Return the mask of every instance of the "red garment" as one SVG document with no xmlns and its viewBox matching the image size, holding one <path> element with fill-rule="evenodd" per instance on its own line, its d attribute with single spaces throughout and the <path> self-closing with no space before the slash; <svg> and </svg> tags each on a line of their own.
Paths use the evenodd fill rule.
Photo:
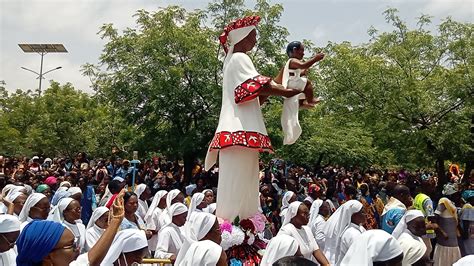
<svg viewBox="0 0 474 266">
<path fill-rule="evenodd" d="M 117 194 L 113 194 L 111 198 L 109 200 L 106 205 L 106 207 L 110 209 L 110 208 L 112 205 L 114 201 L 118 194 L 117 192 Z"/>
</svg>

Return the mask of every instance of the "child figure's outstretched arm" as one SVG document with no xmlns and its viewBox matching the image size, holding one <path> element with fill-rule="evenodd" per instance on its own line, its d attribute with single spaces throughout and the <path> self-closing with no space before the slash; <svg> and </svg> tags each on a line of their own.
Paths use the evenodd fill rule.
<svg viewBox="0 0 474 266">
<path fill-rule="evenodd" d="M 317 62 L 323 59 L 324 58 L 324 54 L 322 53 L 318 53 L 310 59 L 306 61 L 302 61 L 295 58 L 292 58 L 292 59 L 289 66 L 290 69 L 307 69 L 309 68 Z"/>
</svg>

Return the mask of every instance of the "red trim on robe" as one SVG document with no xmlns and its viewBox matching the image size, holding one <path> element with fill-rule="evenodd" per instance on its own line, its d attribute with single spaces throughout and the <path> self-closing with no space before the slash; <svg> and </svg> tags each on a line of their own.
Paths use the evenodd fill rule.
<svg viewBox="0 0 474 266">
<path fill-rule="evenodd" d="M 249 79 L 245 81 L 236 88 L 234 89 L 234 93 L 235 103 L 237 104 L 245 102 L 253 99 L 257 97 L 265 84 L 271 81 L 271 79 L 272 78 L 260 75 L 253 78 Z"/>
<path fill-rule="evenodd" d="M 214 136 L 211 142 L 210 146 L 210 150 L 218 149 L 222 149 L 231 146 L 241 146 L 245 147 L 259 150 L 259 152 L 273 152 L 273 148 L 269 137 L 265 135 L 258 132 L 247 131 L 239 131 L 231 132 L 225 131 L 217 132 Z"/>
</svg>

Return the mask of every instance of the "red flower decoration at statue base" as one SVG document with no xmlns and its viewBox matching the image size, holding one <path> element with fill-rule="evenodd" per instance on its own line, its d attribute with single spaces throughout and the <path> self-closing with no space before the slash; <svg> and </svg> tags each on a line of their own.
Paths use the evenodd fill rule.
<svg viewBox="0 0 474 266">
<path fill-rule="evenodd" d="M 248 219 L 244 219 L 240 221 L 240 227 L 245 231 L 250 231 L 253 235 L 255 232 L 255 227 L 252 221 Z"/>
</svg>

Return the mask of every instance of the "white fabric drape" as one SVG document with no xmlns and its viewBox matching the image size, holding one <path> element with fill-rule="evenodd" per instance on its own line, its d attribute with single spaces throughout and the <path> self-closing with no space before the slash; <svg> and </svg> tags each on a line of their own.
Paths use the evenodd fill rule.
<svg viewBox="0 0 474 266">
<path fill-rule="evenodd" d="M 115 261 L 119 258 L 120 254 L 125 253 L 132 252 L 147 247 L 147 241 L 145 233 L 143 230 L 131 229 L 124 229 L 126 230 L 119 231 L 115 237 L 110 248 L 109 249 L 100 266 L 109 266 L 113 265 Z"/>
<path fill-rule="evenodd" d="M 64 221 L 64 217 L 63 213 L 64 211 L 67 207 L 74 199 L 70 198 L 64 198 L 60 200 L 57 205 L 52 208 L 49 214 L 47 219 L 53 221 L 61 223 L 65 222 Z"/>
<path fill-rule="evenodd" d="M 197 210 L 197 206 L 201 204 L 205 197 L 203 193 L 196 193 L 192 196 L 191 200 L 188 213 L 187 219 L 189 219 L 191 217 L 192 213 L 196 211 Z"/>
<path fill-rule="evenodd" d="M 299 208 L 301 204 L 303 204 L 302 202 L 296 201 L 294 202 L 293 202 L 289 205 L 288 210 L 285 216 L 285 218 L 282 223 L 282 227 L 289 223 L 290 223 L 291 219 L 295 217 L 297 214 Z"/>
<path fill-rule="evenodd" d="M 178 263 L 175 263 L 175 265 L 182 266 L 193 266 L 197 265 L 202 266 L 215 266 L 218 262 L 222 252 L 222 247 L 212 241 L 208 240 L 199 241 L 192 244 L 187 251 L 186 255 L 183 260 Z"/>
<path fill-rule="evenodd" d="M 323 229 L 326 239 L 324 254 L 331 264 L 335 264 L 337 260 L 337 256 L 339 252 L 340 248 L 340 243 L 342 234 L 347 227 L 351 224 L 351 218 L 354 213 L 358 212 L 362 209 L 363 205 L 359 201 L 355 200 L 350 200 L 345 203 L 341 205 L 327 221 Z"/>
<path fill-rule="evenodd" d="M 296 142 L 296 141 L 302 133 L 302 129 L 300 125 L 298 116 L 299 112 L 299 99 L 304 99 L 304 94 L 299 94 L 288 98 L 284 98 L 281 119 L 282 130 L 284 135 L 283 144 L 286 145 L 290 145 Z M 293 71 L 296 76 L 290 77 L 290 73 L 289 64 L 292 59 L 289 59 L 286 64 L 283 72 L 282 81 L 282 85 L 286 88 L 297 89 L 303 91 L 307 80 L 300 77 L 300 71 Z M 290 82 L 291 79 L 294 82 Z"/>
<path fill-rule="evenodd" d="M 158 206 L 162 198 L 166 195 L 167 195 L 167 191 L 161 190 L 155 194 L 155 195 L 151 204 L 145 217 L 146 228 L 150 230 L 152 230 L 158 232 L 161 228 L 159 220 L 160 215 L 164 212 Z M 157 234 L 153 234 L 153 236 L 148 240 L 149 246 L 150 251 L 155 251 L 157 242 L 158 241 Z"/>
<path fill-rule="evenodd" d="M 195 243 L 196 243 L 206 236 L 210 230 L 211 230 L 217 219 L 216 216 L 208 213 L 200 212 L 202 213 L 195 212 L 190 216 L 188 220 L 184 226 L 184 236 L 185 240 L 180 250 L 175 263 L 180 266 L 182 262 L 187 261 L 182 265 L 187 265 L 187 262 L 192 261 L 192 257 L 188 257 L 194 252 L 189 252 L 190 247 Z"/>
<path fill-rule="evenodd" d="M 399 236 L 398 241 L 403 251 L 404 256 L 402 263 L 403 266 L 408 266 L 413 264 L 421 259 L 424 255 L 427 249 L 425 244 L 421 237 L 415 236 L 410 232 L 404 232 Z"/>
<path fill-rule="evenodd" d="M 336 254 L 336 265 L 339 265 L 347 251 L 350 247 L 357 239 L 362 233 L 366 231 L 362 226 L 351 223 L 343 232 L 341 235 L 340 240 L 338 251 Z"/>
<path fill-rule="evenodd" d="M 414 235 L 409 231 L 407 227 L 407 223 L 417 218 L 424 218 L 424 214 L 419 210 L 408 210 L 397 225 L 391 235 L 396 238 L 399 242 L 403 250 L 404 256 L 402 263 L 403 266 L 411 265 L 421 259 L 425 253 L 427 248 L 422 238 Z"/>
<path fill-rule="evenodd" d="M 308 259 L 316 263 L 315 257 L 313 256 L 313 252 L 319 249 L 319 247 L 316 242 L 311 232 L 310 228 L 303 225 L 301 229 L 297 229 L 292 223 L 288 223 L 280 229 L 278 235 L 286 234 L 294 238 L 297 242 L 299 246 L 300 251 L 304 258 Z"/>
<path fill-rule="evenodd" d="M 179 215 L 184 213 L 187 211 L 187 207 L 181 203 L 175 203 L 169 208 L 168 212 L 168 216 L 169 222 L 162 227 L 158 234 L 158 240 L 155 252 L 155 258 L 160 258 L 165 259 L 169 258 L 173 255 L 177 255 L 183 244 L 184 238 L 179 227 L 175 225 L 172 221 L 173 216 Z"/>
<path fill-rule="evenodd" d="M 87 251 L 94 246 L 97 241 L 103 233 L 105 230 L 96 225 L 95 222 L 103 215 L 109 211 L 109 209 L 105 207 L 97 207 L 99 208 L 95 209 L 90 219 L 86 228 L 86 249 Z"/>
<path fill-rule="evenodd" d="M 288 191 L 283 195 L 282 200 L 282 205 L 280 215 L 283 219 L 287 212 L 287 209 L 290 203 L 289 204 L 289 200 L 295 195 L 295 193 L 291 191 Z"/>
<path fill-rule="evenodd" d="M 271 239 L 267 246 L 260 265 L 263 266 L 271 266 L 275 262 L 281 258 L 289 256 L 294 256 L 297 251 L 299 246 L 296 240 L 292 237 L 288 235 L 284 234 L 280 234 Z"/>
<path fill-rule="evenodd" d="M 39 201 L 46 197 L 44 194 L 40 193 L 32 193 L 26 200 L 22 210 L 19 215 L 19 218 L 20 222 L 25 222 L 29 216 L 29 214 L 31 207 L 35 206 Z"/>
<path fill-rule="evenodd" d="M 140 197 L 147 187 L 145 184 L 140 184 L 136 186 L 135 191 L 136 196 L 137 194 L 138 202 L 138 208 L 136 214 L 142 218 L 143 219 L 144 219 L 148 211 L 148 203 L 140 198 Z"/>
<path fill-rule="evenodd" d="M 424 214 L 419 210 L 408 210 L 401 219 L 397 225 L 392 233 L 393 236 L 397 239 L 400 237 L 402 233 L 408 231 L 407 227 L 407 223 L 419 217 L 424 218 Z"/>
<path fill-rule="evenodd" d="M 227 41 L 229 46 L 228 49 L 225 60 L 224 61 L 223 68 L 224 72 L 233 54 L 234 46 L 246 37 L 252 30 L 256 29 L 256 27 L 254 26 L 247 26 L 249 27 L 244 27 L 233 30 L 229 32 Z"/>
<path fill-rule="evenodd" d="M 351 246 L 344 257 L 340 265 L 343 266 L 353 266 L 357 265 L 364 266 L 372 266 L 374 262 L 380 262 L 392 259 L 402 254 L 403 252 L 397 240 L 392 236 L 383 230 L 375 229 L 373 230 L 369 230 L 361 234 L 361 235 L 357 240 L 357 245 L 351 245 Z"/>
<path fill-rule="evenodd" d="M 323 231 L 324 225 L 325 227 L 326 222 L 323 217 L 319 214 L 319 210 L 322 205 L 324 202 L 323 201 L 318 199 L 313 202 L 310 209 L 310 217 L 308 225 L 310 228 L 314 236 L 317 243 L 321 250 L 324 250 L 325 246 L 325 235 Z"/>
<path fill-rule="evenodd" d="M 258 157 L 260 153 L 256 150 L 243 148 L 236 146 L 232 146 L 221 150 L 219 154 L 219 185 L 217 193 L 217 216 L 228 220 L 233 221 L 236 216 L 243 218 L 247 218 L 257 213 L 258 209 L 259 199 L 258 195 L 259 181 L 258 177 L 259 171 L 259 162 Z"/>
</svg>

